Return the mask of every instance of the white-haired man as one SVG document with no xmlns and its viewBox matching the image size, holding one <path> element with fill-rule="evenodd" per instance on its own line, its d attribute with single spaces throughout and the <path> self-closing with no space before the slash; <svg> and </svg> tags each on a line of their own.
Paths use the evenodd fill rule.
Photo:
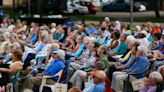
<svg viewBox="0 0 164 92">
<path fill-rule="evenodd" d="M 123 83 L 124 85 L 123 81 L 127 79 L 129 73 L 130 74 L 138 74 L 133 76 L 132 77 L 131 75 L 130 80 L 132 80 L 145 77 L 145 72 L 148 68 L 150 65 L 150 63 L 146 55 L 147 53 L 147 48 L 145 46 L 141 45 L 142 46 L 138 46 L 137 49 L 136 57 L 135 62 L 127 71 L 128 72 L 114 72 L 112 78 L 111 88 L 115 90 L 114 91 L 118 92 L 122 92 L 123 88 Z"/>
<path fill-rule="evenodd" d="M 52 63 L 43 71 L 44 72 L 40 74 L 36 74 L 37 76 L 48 75 L 53 76 L 61 70 L 64 69 L 65 65 L 64 64 L 65 52 L 63 50 L 59 49 L 60 50 L 53 50 L 51 56 L 52 58 L 53 56 L 53 60 Z M 23 86 L 21 90 L 27 89 L 31 89 L 35 86 L 33 85 L 41 85 L 41 78 L 35 77 L 30 77 L 28 78 L 24 81 L 24 82 L 22 86 Z M 47 80 L 47 83 L 50 84 L 54 84 L 56 80 L 57 81 L 58 80 L 58 76 L 51 78 Z"/>
</svg>

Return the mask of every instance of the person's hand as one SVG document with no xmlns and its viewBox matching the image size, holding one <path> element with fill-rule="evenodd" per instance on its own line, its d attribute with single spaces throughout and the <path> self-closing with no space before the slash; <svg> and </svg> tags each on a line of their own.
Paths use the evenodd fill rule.
<svg viewBox="0 0 164 92">
<path fill-rule="evenodd" d="M 120 66 L 116 66 L 116 69 L 122 69 L 122 67 Z"/>
<path fill-rule="evenodd" d="M 112 51 L 111 52 L 110 50 L 109 55 L 113 56 L 117 55 Z"/>
<path fill-rule="evenodd" d="M 137 73 L 133 71 L 129 73 L 127 74 L 135 74 Z"/>
<path fill-rule="evenodd" d="M 71 52 L 67 52 L 67 54 L 71 54 Z"/>
<path fill-rule="evenodd" d="M 30 71 L 34 69 L 32 66 L 28 66 L 27 69 L 28 70 Z"/>
<path fill-rule="evenodd" d="M 123 62 L 123 60 L 121 59 L 119 59 L 119 62 Z"/>
<path fill-rule="evenodd" d="M 74 63 L 78 64 L 80 62 L 76 61 Z"/>
<path fill-rule="evenodd" d="M 43 74 L 42 73 L 38 73 L 34 76 L 42 76 Z"/>
<path fill-rule="evenodd" d="M 75 58 L 73 57 L 71 57 L 70 60 L 75 60 Z"/>
<path fill-rule="evenodd" d="M 40 67 L 40 69 L 44 70 L 46 68 L 44 67 Z"/>
<path fill-rule="evenodd" d="M 88 75 L 86 75 L 82 77 L 83 80 L 87 80 L 88 79 Z"/>
<path fill-rule="evenodd" d="M 90 57 L 88 55 L 88 54 L 85 53 L 83 54 L 84 58 Z"/>
</svg>

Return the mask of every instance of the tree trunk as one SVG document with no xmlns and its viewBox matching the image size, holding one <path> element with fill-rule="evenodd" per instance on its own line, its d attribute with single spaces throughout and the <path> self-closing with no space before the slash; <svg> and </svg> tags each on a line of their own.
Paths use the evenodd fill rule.
<svg viewBox="0 0 164 92">
<path fill-rule="evenodd" d="M 156 17 L 159 18 L 160 16 L 159 10 L 160 6 L 160 0 L 154 0 L 155 2 L 154 1 L 155 6 L 154 9 Z"/>
<path fill-rule="evenodd" d="M 13 0 L 13 10 L 15 10 L 15 0 Z"/>
</svg>

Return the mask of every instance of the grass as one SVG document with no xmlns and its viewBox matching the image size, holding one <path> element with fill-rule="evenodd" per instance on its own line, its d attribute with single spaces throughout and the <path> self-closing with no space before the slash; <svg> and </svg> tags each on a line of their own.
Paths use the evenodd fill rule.
<svg viewBox="0 0 164 92">
<path fill-rule="evenodd" d="M 135 18 L 134 21 L 137 22 L 145 22 L 149 21 L 154 22 L 160 22 L 160 23 L 164 22 L 164 17 L 156 18 L 158 17 L 142 17 L 140 18 Z"/>
<path fill-rule="evenodd" d="M 101 16 L 87 15 L 80 15 L 68 14 L 63 16 L 71 19 L 81 21 L 84 17 L 86 21 L 101 21 L 105 18 Z M 149 21 L 154 22 L 161 22 L 159 23 L 164 22 L 164 16 L 160 18 L 152 17 L 146 17 L 134 18 L 134 22 L 145 22 Z M 10 8 L 2 8 L 0 9 L 4 10 L 5 15 L 7 15 L 7 17 L 14 18 L 19 18 L 19 13 L 15 11 L 14 11 Z M 125 22 L 129 21 L 131 19 L 129 18 L 118 18 L 120 19 L 116 18 L 111 18 L 111 20 L 119 20 Z"/>
</svg>

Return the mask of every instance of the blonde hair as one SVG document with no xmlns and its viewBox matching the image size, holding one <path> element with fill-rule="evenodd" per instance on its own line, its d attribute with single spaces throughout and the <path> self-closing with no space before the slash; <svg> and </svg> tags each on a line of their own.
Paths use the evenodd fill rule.
<svg viewBox="0 0 164 92">
<path fill-rule="evenodd" d="M 22 60 L 23 52 L 21 49 L 18 49 L 14 51 L 11 53 L 15 55 L 13 56 L 17 59 L 15 60 L 20 60 L 21 61 Z"/>
</svg>

